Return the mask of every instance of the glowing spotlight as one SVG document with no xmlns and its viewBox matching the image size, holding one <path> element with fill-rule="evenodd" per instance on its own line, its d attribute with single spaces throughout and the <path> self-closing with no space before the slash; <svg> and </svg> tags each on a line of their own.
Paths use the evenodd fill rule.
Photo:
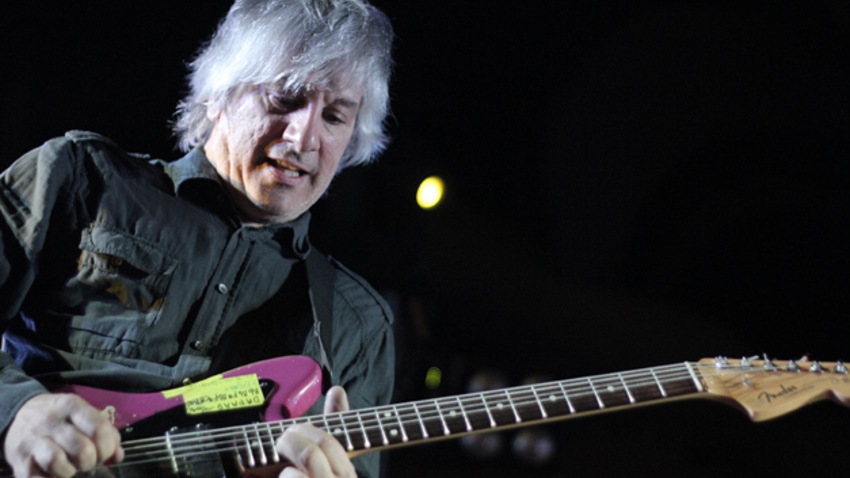
<svg viewBox="0 0 850 478">
<path fill-rule="evenodd" d="M 442 373 L 440 369 L 436 367 L 432 367 L 427 370 L 425 382 L 427 388 L 431 390 L 435 390 L 440 387 L 442 377 Z"/>
<path fill-rule="evenodd" d="M 417 201 L 420 207 L 424 209 L 430 209 L 436 206 L 441 201 L 444 190 L 444 185 L 442 180 L 436 176 L 432 176 L 425 179 L 420 185 L 417 192 Z"/>
</svg>

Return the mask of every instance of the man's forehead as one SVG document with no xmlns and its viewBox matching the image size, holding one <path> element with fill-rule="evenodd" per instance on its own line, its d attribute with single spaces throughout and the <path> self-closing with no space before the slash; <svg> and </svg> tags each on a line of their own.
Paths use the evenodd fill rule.
<svg viewBox="0 0 850 478">
<path fill-rule="evenodd" d="M 353 108 L 358 108 L 362 100 L 364 88 L 361 83 L 352 81 L 309 82 L 301 83 L 288 81 L 278 83 L 272 88 L 282 93 L 288 95 L 319 95 L 323 96 L 326 102 Z"/>
</svg>

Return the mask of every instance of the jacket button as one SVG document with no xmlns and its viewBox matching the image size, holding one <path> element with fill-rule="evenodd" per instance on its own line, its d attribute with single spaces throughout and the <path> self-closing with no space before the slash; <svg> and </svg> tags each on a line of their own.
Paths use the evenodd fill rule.
<svg viewBox="0 0 850 478">
<path fill-rule="evenodd" d="M 198 350 L 203 352 L 206 348 L 206 344 L 204 342 L 200 341 L 195 341 L 192 345 L 194 349 Z"/>
<path fill-rule="evenodd" d="M 227 294 L 228 290 L 228 288 L 225 284 L 221 283 L 217 285 L 217 291 L 221 293 L 222 294 Z"/>
</svg>

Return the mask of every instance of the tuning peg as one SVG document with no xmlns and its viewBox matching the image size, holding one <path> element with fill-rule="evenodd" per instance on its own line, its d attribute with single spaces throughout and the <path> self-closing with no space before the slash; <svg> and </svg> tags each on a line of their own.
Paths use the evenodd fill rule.
<svg viewBox="0 0 850 478">
<path fill-rule="evenodd" d="M 842 361 L 837 361 L 834 370 L 835 373 L 846 374 L 848 373 L 848 369 Z"/>
<path fill-rule="evenodd" d="M 791 372 L 798 372 L 800 369 L 796 361 L 790 360 L 792 361 L 789 361 L 787 366 L 787 370 Z"/>
<path fill-rule="evenodd" d="M 715 367 L 718 369 L 722 369 L 727 367 L 728 365 L 728 360 L 726 357 L 718 356 L 715 361 Z"/>
<path fill-rule="evenodd" d="M 823 368 L 820 362 L 815 360 L 809 369 L 809 372 L 818 373 L 819 373 L 823 372 Z"/>
<path fill-rule="evenodd" d="M 748 367 L 752 365 L 752 360 L 754 360 L 758 358 L 757 354 L 756 356 L 747 357 L 743 357 L 740 364 L 741 366 Z"/>
<path fill-rule="evenodd" d="M 769 358 L 767 354 L 763 354 L 764 359 L 764 363 L 763 368 L 768 371 L 775 371 L 777 368 L 773 361 Z"/>
</svg>

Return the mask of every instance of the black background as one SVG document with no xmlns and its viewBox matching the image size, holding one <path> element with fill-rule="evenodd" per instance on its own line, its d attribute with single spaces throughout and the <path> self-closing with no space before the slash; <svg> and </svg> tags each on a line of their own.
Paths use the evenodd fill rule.
<svg viewBox="0 0 850 478">
<path fill-rule="evenodd" d="M 806 355 L 829 361 L 848 358 L 848 179 L 848 104 L 850 7 L 839 1 L 806 4 L 718 2 L 391 2 L 375 2 L 392 18 L 397 35 L 391 132 L 395 140 L 378 164 L 342 173 L 315 212 L 314 241 L 370 280 L 396 307 L 399 350 L 398 401 L 465 392 L 469 376 L 485 368 L 500 371 L 509 386 L 531 376 L 566 378 L 724 355 L 736 357 L 765 353 L 785 359 Z M 2 8 L 3 164 L 70 128 L 102 132 L 129 150 L 178 158 L 167 124 L 184 89 L 185 65 L 228 8 L 229 1 L 37 2 Z M 844 466 L 849 412 L 825 402 L 769 423 L 753 425 L 739 411 L 709 402 L 680 402 L 570 421 L 542 428 L 556 441 L 557 456 L 543 467 L 526 464 L 507 448 L 494 459 L 474 459 L 455 441 L 387 453 L 388 476 L 669 476 L 788 476 Z M 433 211 L 419 210 L 413 199 L 418 182 L 435 173 L 447 182 L 446 201 Z M 444 381 L 436 391 L 423 387 L 426 368 L 440 366 Z M 508 447 L 516 432 L 500 435 Z"/>
</svg>

